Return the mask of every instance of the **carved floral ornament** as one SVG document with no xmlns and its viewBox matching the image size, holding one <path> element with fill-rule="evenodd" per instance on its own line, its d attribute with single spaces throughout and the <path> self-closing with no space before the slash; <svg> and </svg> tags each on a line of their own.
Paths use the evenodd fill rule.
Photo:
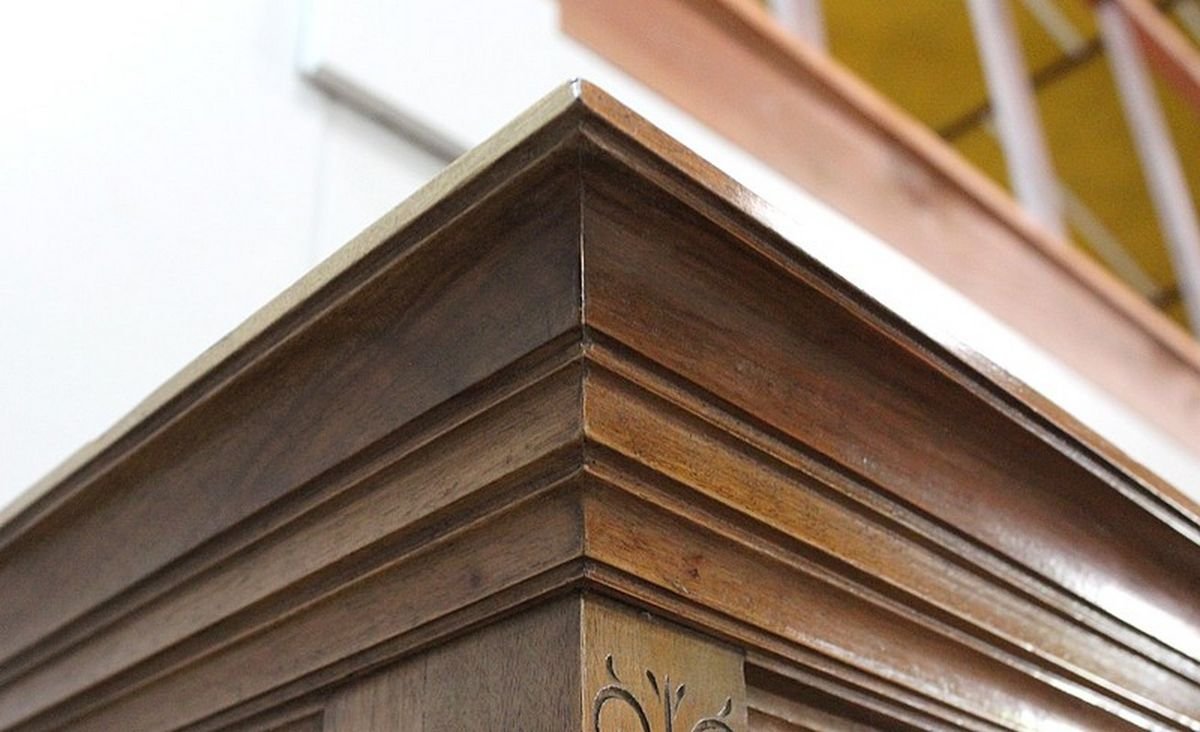
<svg viewBox="0 0 1200 732">
<path fill-rule="evenodd" d="M 661 684 L 653 672 L 647 669 L 645 673 L 646 679 L 662 712 L 663 725 L 660 729 L 652 725 L 651 718 L 659 716 L 646 708 L 634 693 L 619 677 L 615 669 L 612 655 L 607 655 L 605 662 L 610 682 L 597 692 L 593 705 L 594 732 L 604 732 L 601 727 L 601 715 L 606 705 L 627 706 L 637 718 L 641 732 L 675 732 L 675 720 L 687 690 L 686 684 L 673 685 L 668 675 Z M 732 710 L 732 699 L 727 697 L 723 706 L 716 715 L 703 718 L 693 724 L 689 732 L 734 732 L 726 721 Z"/>
</svg>

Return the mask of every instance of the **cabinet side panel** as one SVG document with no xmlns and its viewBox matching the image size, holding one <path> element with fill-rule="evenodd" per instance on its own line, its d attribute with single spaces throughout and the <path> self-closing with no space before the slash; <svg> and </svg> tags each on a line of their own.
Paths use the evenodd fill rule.
<svg viewBox="0 0 1200 732">
<path fill-rule="evenodd" d="M 420 656 L 374 674 L 345 688 L 332 699 L 325 711 L 324 732 L 348 732 L 376 730 L 404 730 L 408 732 L 424 732 L 426 657 Z"/>
<path fill-rule="evenodd" d="M 572 721 L 579 718 L 580 651 L 579 596 L 571 596 L 536 606 L 352 684 L 336 694 L 326 711 L 325 732 L 375 732 L 379 730 L 403 730 L 407 732 L 457 732 L 461 730 L 510 729 L 552 732 L 570 731 Z"/>
<path fill-rule="evenodd" d="M 319 714 L 288 722 L 277 728 L 270 730 L 270 732 L 321 732 L 324 728 L 321 716 Z"/>
</svg>

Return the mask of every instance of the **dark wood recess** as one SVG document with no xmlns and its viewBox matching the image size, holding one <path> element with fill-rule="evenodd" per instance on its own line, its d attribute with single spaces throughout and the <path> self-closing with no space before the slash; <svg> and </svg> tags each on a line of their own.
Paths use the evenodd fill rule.
<svg viewBox="0 0 1200 732">
<path fill-rule="evenodd" d="M 0 730 L 22 730 L 520 730 L 649 731 L 1200 729 L 1200 508 L 1043 399 L 986 364 L 964 360 L 832 274 L 769 225 L 761 202 L 593 87 L 579 82 L 560 89 L 400 207 L 215 348 L 37 490 L 0 528 Z"/>
</svg>

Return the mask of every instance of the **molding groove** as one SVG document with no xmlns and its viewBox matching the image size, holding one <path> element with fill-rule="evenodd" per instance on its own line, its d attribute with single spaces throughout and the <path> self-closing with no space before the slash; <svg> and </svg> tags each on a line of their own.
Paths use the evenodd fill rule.
<svg viewBox="0 0 1200 732">
<path fill-rule="evenodd" d="M 822 459 L 813 450 L 723 400 L 682 376 L 668 370 L 628 346 L 592 328 L 586 360 L 589 374 L 612 374 L 625 389 L 631 389 L 678 414 L 681 419 L 701 421 L 728 438 L 728 450 L 752 451 L 757 461 L 775 465 L 794 482 L 884 529 L 896 541 L 909 542 L 971 572 L 979 583 L 997 586 L 1016 601 L 1056 615 L 1060 620 L 1099 635 L 1194 684 L 1200 684 L 1200 663 L 1139 629 L 1130 626 L 980 542 L 962 534 L 952 526 L 889 494 L 885 489 L 847 467 Z M 585 443 L 589 455 L 599 461 L 605 453 L 596 451 L 598 445 L 634 462 L 667 480 L 674 480 L 629 453 L 592 438 Z"/>
</svg>

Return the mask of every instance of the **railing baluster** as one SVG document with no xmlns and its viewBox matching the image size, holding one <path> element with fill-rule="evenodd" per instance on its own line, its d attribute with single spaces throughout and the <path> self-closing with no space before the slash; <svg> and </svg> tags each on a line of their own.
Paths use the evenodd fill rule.
<svg viewBox="0 0 1200 732">
<path fill-rule="evenodd" d="M 769 6 L 773 14 L 782 26 L 811 45 L 822 50 L 827 50 L 827 38 L 822 9 L 822 0 L 769 0 Z"/>
<path fill-rule="evenodd" d="M 1065 236 L 1057 185 L 1037 114 L 1035 101 L 1007 0 L 967 0 L 977 45 L 984 69 L 997 127 L 1009 174 L 1017 199 L 1032 216 L 1060 237 Z"/>
<path fill-rule="evenodd" d="M 1168 245 L 1188 320 L 1193 330 L 1200 328 L 1200 225 L 1185 176 L 1140 49 L 1128 20 L 1120 7 L 1111 2 L 1101 2 L 1096 9 L 1111 69 L 1165 240 Z"/>
</svg>

